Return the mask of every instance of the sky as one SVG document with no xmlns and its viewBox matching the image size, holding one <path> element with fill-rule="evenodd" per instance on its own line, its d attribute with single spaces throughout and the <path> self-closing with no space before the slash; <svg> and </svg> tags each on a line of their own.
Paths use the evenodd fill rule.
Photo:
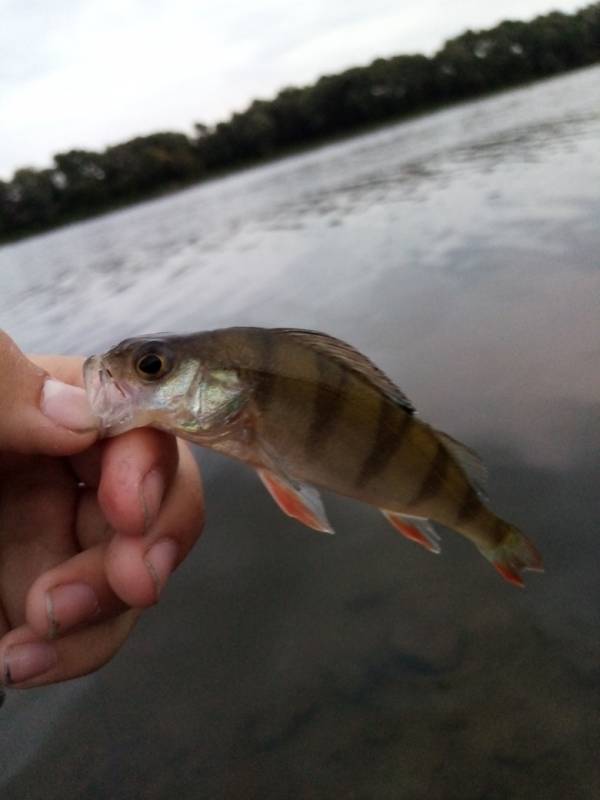
<svg viewBox="0 0 600 800">
<path fill-rule="evenodd" d="M 376 57 L 415 52 L 433 53 L 445 40 L 469 28 L 489 27 L 506 18 L 525 19 L 556 9 L 569 12 L 588 4 L 585 0 L 327 0 L 259 0 L 253 3 L 244 0 L 51 0 L 0 0 L 0 178 L 8 179 L 17 166 L 49 167 L 53 154 L 73 148 L 98 149 L 134 136 L 162 130 L 192 131 L 194 122 L 214 123 L 243 108 L 255 97 L 270 98 L 285 86 L 308 84 L 323 74 L 372 61 Z"/>
</svg>

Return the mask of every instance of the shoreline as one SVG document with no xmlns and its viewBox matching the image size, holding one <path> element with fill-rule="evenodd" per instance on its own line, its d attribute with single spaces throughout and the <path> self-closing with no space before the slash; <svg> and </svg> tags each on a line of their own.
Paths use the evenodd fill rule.
<svg viewBox="0 0 600 800">
<path fill-rule="evenodd" d="M 230 176 L 273 164 L 291 157 L 317 151 L 322 148 L 410 122 L 425 116 L 434 115 L 450 109 L 465 106 L 510 92 L 524 89 L 560 79 L 578 73 L 597 68 L 600 64 L 594 63 L 567 70 L 548 76 L 526 80 L 493 90 L 478 92 L 467 97 L 423 106 L 416 110 L 385 119 L 366 123 L 338 133 L 313 139 L 303 144 L 281 148 L 277 153 L 236 163 L 232 166 L 214 170 L 202 177 L 195 177 L 173 183 L 132 198 L 114 201 L 89 211 L 67 215 L 59 221 L 10 234 L 0 234 L 0 248 L 107 215 L 173 195 L 191 188 L 211 183 Z"/>
</svg>

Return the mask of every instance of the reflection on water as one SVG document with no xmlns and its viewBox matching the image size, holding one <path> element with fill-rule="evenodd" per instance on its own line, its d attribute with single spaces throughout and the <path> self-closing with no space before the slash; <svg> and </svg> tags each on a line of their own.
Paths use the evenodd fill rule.
<svg viewBox="0 0 600 800">
<path fill-rule="evenodd" d="M 383 365 L 428 419 L 479 450 L 490 468 L 490 494 L 497 512 L 519 524 L 540 546 L 548 570 L 520 593 L 503 584 L 469 545 L 447 531 L 438 560 L 395 536 L 376 511 L 339 498 L 326 498 L 338 537 L 320 537 L 283 518 L 249 470 L 203 452 L 209 521 L 203 542 L 173 580 L 160 607 L 148 613 L 123 653 L 99 674 L 71 685 L 10 696 L 3 710 L 2 797 L 50 798 L 79 794 L 86 797 L 317 798 L 586 798 L 600 797 L 599 640 L 598 455 L 600 448 L 600 197 L 600 68 L 423 117 L 0 250 L 0 313 L 4 326 L 24 348 L 95 352 L 125 335 L 153 330 L 189 330 L 230 324 L 295 325 L 324 329 L 353 342 Z"/>
</svg>

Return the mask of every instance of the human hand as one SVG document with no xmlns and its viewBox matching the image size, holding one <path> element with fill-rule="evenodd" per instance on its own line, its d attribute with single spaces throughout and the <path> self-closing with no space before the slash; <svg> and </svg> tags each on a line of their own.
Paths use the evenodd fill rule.
<svg viewBox="0 0 600 800">
<path fill-rule="evenodd" d="M 98 443 L 94 420 L 81 387 L 81 358 L 53 356 L 26 358 L 7 335 L 0 331 L 0 684 L 28 688 L 81 676 L 100 667 L 115 654 L 130 632 L 142 608 L 155 604 L 172 570 L 185 558 L 201 531 L 203 512 L 202 492 L 197 466 L 186 444 L 166 434 L 149 429 L 136 430 Z"/>
</svg>

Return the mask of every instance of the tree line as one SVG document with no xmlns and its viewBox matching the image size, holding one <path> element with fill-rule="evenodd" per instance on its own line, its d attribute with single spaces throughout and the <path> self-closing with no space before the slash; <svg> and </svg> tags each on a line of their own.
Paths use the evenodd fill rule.
<svg viewBox="0 0 600 800">
<path fill-rule="evenodd" d="M 236 168 L 372 124 L 393 120 L 441 105 L 581 67 L 600 61 L 600 1 L 571 14 L 552 12 L 528 22 L 505 21 L 490 30 L 468 31 L 450 40 L 432 57 L 416 54 L 377 59 L 367 66 L 352 68 L 338 74 L 324 76 L 311 86 L 284 88 L 273 100 L 254 100 L 247 109 L 211 127 L 197 122 L 192 136 L 174 132 L 162 132 L 135 138 L 99 152 L 77 149 L 55 155 L 53 165 L 46 169 L 18 168 L 10 181 L 0 181 L 0 240 L 31 233 L 212 176 Z"/>
</svg>

